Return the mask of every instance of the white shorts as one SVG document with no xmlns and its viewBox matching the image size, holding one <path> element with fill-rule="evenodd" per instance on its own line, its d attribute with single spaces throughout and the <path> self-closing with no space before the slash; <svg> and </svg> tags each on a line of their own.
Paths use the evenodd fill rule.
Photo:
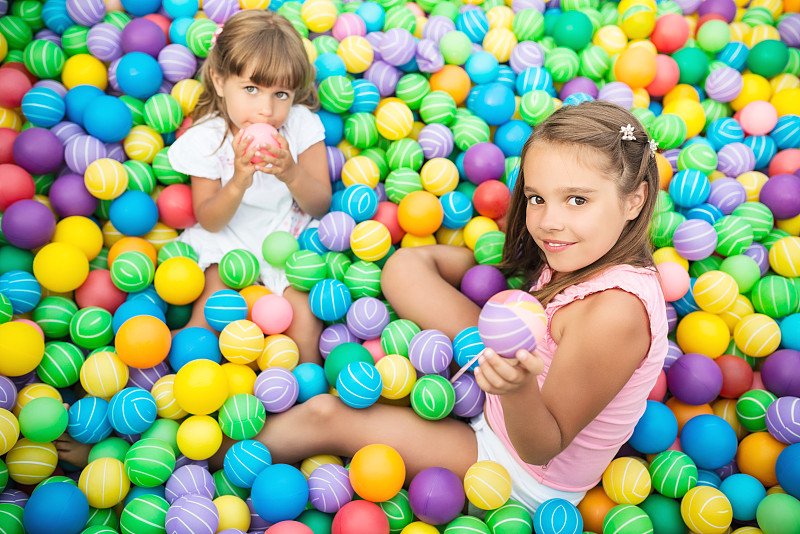
<svg viewBox="0 0 800 534">
<path fill-rule="evenodd" d="M 550 499 L 559 498 L 564 499 L 576 505 L 581 501 L 586 492 L 567 492 L 551 488 L 539 482 L 516 461 L 487 423 L 483 413 L 471 419 L 470 424 L 476 435 L 478 448 L 478 461 L 490 460 L 505 466 L 510 475 L 512 483 L 511 497 L 524 505 L 529 511 L 532 518 L 537 506 Z M 470 506 L 470 513 L 480 510 Z"/>
</svg>

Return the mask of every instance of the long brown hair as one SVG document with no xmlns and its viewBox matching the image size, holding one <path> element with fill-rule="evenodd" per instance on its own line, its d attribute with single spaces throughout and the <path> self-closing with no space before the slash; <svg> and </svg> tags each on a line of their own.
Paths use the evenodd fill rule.
<svg viewBox="0 0 800 534">
<path fill-rule="evenodd" d="M 272 11 L 254 10 L 242 10 L 228 19 L 201 69 L 201 82 L 204 89 L 192 114 L 193 120 L 218 114 L 225 119 L 229 129 L 233 126 L 227 114 L 223 98 L 217 95 L 210 72 L 224 80 L 231 76 L 249 76 L 255 84 L 267 87 L 281 85 L 294 91 L 294 104 L 302 104 L 315 111 L 319 106 L 319 98 L 313 84 L 315 75 L 300 34 L 286 18 Z"/>
<path fill-rule="evenodd" d="M 601 173 L 614 181 L 621 199 L 630 195 L 645 181 L 647 185 L 647 195 L 640 213 L 635 219 L 627 222 L 616 243 L 606 254 L 595 262 L 574 272 L 564 273 L 534 294 L 544 305 L 565 288 L 592 278 L 612 265 L 625 264 L 640 267 L 650 267 L 654 265 L 648 229 L 656 202 L 659 180 L 656 161 L 651 152 L 648 134 L 632 113 L 616 104 L 594 101 L 561 108 L 537 126 L 523 147 L 519 175 L 513 190 L 507 218 L 506 240 L 501 266 L 509 275 L 525 277 L 528 288 L 535 281 L 547 265 L 544 253 L 535 243 L 526 226 L 527 200 L 523 191 L 525 184 L 523 165 L 529 152 L 536 146 L 553 145 L 576 149 L 576 155 Z M 636 140 L 622 140 L 620 129 L 628 124 L 632 126 Z"/>
</svg>

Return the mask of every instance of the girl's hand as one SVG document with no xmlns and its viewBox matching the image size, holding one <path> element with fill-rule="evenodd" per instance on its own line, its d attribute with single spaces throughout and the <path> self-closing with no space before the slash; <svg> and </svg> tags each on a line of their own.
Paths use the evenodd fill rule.
<svg viewBox="0 0 800 534">
<path fill-rule="evenodd" d="M 263 171 L 264 163 L 253 164 L 252 160 L 262 145 L 255 145 L 248 150 L 247 148 L 253 137 L 244 135 L 244 130 L 240 130 L 235 137 L 232 143 L 234 151 L 234 174 L 231 181 L 243 190 L 245 190 L 251 186 L 253 182 L 253 176 L 256 171 Z"/>
<path fill-rule="evenodd" d="M 521 349 L 516 353 L 515 358 L 503 358 L 491 349 L 487 348 L 479 359 L 480 364 L 474 374 L 479 387 L 487 393 L 498 395 L 502 395 L 514 392 L 524 387 L 533 379 L 544 371 L 544 363 L 541 357 L 535 351 L 532 353 Z"/>
<path fill-rule="evenodd" d="M 297 165 L 292 157 L 287 140 L 279 134 L 275 134 L 275 139 L 279 142 L 280 147 L 269 144 L 263 145 L 257 155 L 264 160 L 260 167 L 264 167 L 263 171 L 273 175 L 284 183 L 290 183 L 295 177 L 295 173 L 297 169 Z"/>
</svg>

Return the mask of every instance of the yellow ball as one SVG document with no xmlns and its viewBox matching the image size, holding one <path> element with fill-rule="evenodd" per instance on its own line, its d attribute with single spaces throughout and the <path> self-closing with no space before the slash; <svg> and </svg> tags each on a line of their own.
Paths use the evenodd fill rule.
<svg viewBox="0 0 800 534">
<path fill-rule="evenodd" d="M 794 278 L 800 276 L 800 237 L 789 236 L 780 239 L 770 248 L 768 257 L 771 268 L 783 277 Z"/>
<path fill-rule="evenodd" d="M 300 469 L 303 474 L 308 479 L 316 468 L 328 464 L 334 464 L 344 466 L 343 462 L 339 456 L 324 454 L 315 455 L 305 459 L 301 462 Z"/>
<path fill-rule="evenodd" d="M 409 395 L 416 381 L 416 371 L 408 358 L 395 354 L 388 354 L 380 359 L 375 365 L 381 377 L 383 385 L 381 395 L 385 398 L 394 400 L 403 398 Z"/>
<path fill-rule="evenodd" d="M 770 83 L 773 93 L 773 100 L 780 91 L 789 89 L 800 88 L 800 78 L 794 74 L 788 73 L 782 73 L 770 79 Z"/>
<path fill-rule="evenodd" d="M 757 171 L 748 171 L 736 177 L 736 180 L 744 186 L 746 193 L 746 200 L 749 202 L 757 202 L 759 199 L 760 191 L 763 186 L 767 182 L 768 178 L 765 174 Z"/>
<path fill-rule="evenodd" d="M 628 40 L 626 34 L 619 26 L 611 25 L 607 25 L 597 30 L 593 38 L 593 44 L 599 46 L 611 56 L 622 52 L 627 46 Z"/>
<path fill-rule="evenodd" d="M 337 146 L 342 152 L 345 157 L 346 161 L 348 161 L 353 158 L 354 158 L 360 154 L 361 150 L 354 146 L 344 138 Z"/>
<path fill-rule="evenodd" d="M 376 110 L 376 123 L 379 134 L 385 138 L 394 141 L 408 136 L 412 129 L 413 125 L 413 116 L 409 107 L 403 101 L 392 101 L 386 103 Z"/>
<path fill-rule="evenodd" d="M 602 478 L 603 488 L 609 498 L 618 504 L 627 504 L 636 505 L 642 502 L 650 493 L 652 487 L 650 475 L 644 464 L 639 460 L 629 457 L 622 457 L 612 461 L 604 472 Z"/>
<path fill-rule="evenodd" d="M 234 495 L 222 495 L 212 501 L 217 509 L 219 516 L 219 521 L 218 532 L 228 529 L 237 529 L 246 532 L 249 530 L 251 519 L 250 510 L 244 500 Z"/>
<path fill-rule="evenodd" d="M 466 496 L 473 505 L 484 510 L 494 510 L 505 504 L 510 497 L 512 486 L 510 475 L 505 467 L 498 463 L 491 461 L 479 461 L 471 466 L 467 471 L 464 480 L 464 488 Z"/>
<path fill-rule="evenodd" d="M 770 101 L 773 105 L 780 116 L 791 114 L 796 115 L 800 115 L 800 88 L 791 88 L 787 89 L 782 89 L 775 94 Z"/>
<path fill-rule="evenodd" d="M 454 246 L 466 246 L 464 238 L 463 228 L 451 229 L 442 226 L 436 231 L 435 235 L 436 243 L 443 244 Z"/>
<path fill-rule="evenodd" d="M 99 88 L 105 90 L 108 83 L 108 74 L 105 65 L 100 60 L 89 54 L 77 54 L 68 58 L 65 63 L 61 75 L 61 80 L 63 84 L 68 90 L 80 85 L 91 85 Z"/>
<path fill-rule="evenodd" d="M 125 152 L 130 159 L 140 161 L 151 164 L 160 150 L 164 148 L 164 141 L 160 134 L 148 126 L 144 125 L 137 125 L 132 128 L 128 134 L 123 140 L 123 147 Z"/>
<path fill-rule="evenodd" d="M 435 236 L 431 234 L 424 236 L 417 236 L 410 233 L 406 233 L 401 240 L 400 244 L 402 248 L 408 248 L 412 247 L 432 245 L 437 244 Z"/>
<path fill-rule="evenodd" d="M 222 432 L 218 424 L 215 419 L 207 415 L 194 415 L 185 419 L 181 424 L 177 433 L 177 444 L 181 453 L 191 460 L 202 460 L 207 459 L 214 455 L 219 449 L 222 443 Z"/>
<path fill-rule="evenodd" d="M 284 334 L 274 334 L 266 338 L 263 351 L 257 362 L 259 369 L 263 370 L 269 367 L 281 367 L 291 371 L 296 367 L 299 362 L 299 350 L 294 340 L 290 337 Z"/>
<path fill-rule="evenodd" d="M 19 484 L 28 485 L 35 485 L 51 476 L 55 470 L 58 460 L 58 456 L 55 446 L 52 442 L 42 443 L 37 443 L 25 438 L 20 438 L 7 454 L 5 460 L 10 478 Z"/>
<path fill-rule="evenodd" d="M 439 157 L 428 160 L 422 167 L 420 171 L 420 176 L 422 183 L 424 189 L 439 197 L 454 190 L 457 187 L 459 179 L 458 169 L 454 163 L 448 159 Z"/>
<path fill-rule="evenodd" d="M 489 30 L 484 37 L 482 45 L 485 51 L 490 52 L 500 63 L 504 63 L 508 62 L 512 51 L 518 43 L 516 35 L 509 28 L 501 27 L 497 27 Z"/>
<path fill-rule="evenodd" d="M 87 168 L 84 175 L 84 183 L 90 194 L 102 200 L 110 200 L 118 197 L 125 191 L 128 185 L 128 174 L 126 169 L 122 164 L 115 160 L 110 158 L 101 158 L 91 163 Z"/>
<path fill-rule="evenodd" d="M 240 6 L 243 9 L 257 9 L 262 10 L 267 9 L 270 3 L 270 0 L 239 0 Z"/>
<path fill-rule="evenodd" d="M 263 332 L 254 322 L 244 319 L 230 322 L 221 332 L 219 338 L 219 347 L 222 354 L 228 361 L 234 363 L 247 364 L 255 361 L 261 354 L 264 349 L 265 341 Z"/>
<path fill-rule="evenodd" d="M 157 222 L 153 229 L 142 237 L 148 242 L 153 245 L 156 251 L 160 251 L 161 247 L 178 237 L 178 232 L 174 229 L 160 222 Z"/>
<path fill-rule="evenodd" d="M 746 73 L 742 75 L 743 81 L 743 87 L 738 96 L 729 103 L 731 107 L 734 111 L 739 111 L 748 104 L 754 101 L 759 100 L 769 101 L 772 93 L 771 87 L 767 79 L 757 74 L 750 73 Z"/>
<path fill-rule="evenodd" d="M 783 230 L 794 236 L 800 235 L 800 214 L 792 218 L 788 219 L 781 219 L 775 221 L 775 226 L 779 229 Z"/>
<path fill-rule="evenodd" d="M 109 220 L 104 223 L 102 228 L 103 238 L 103 243 L 105 247 L 110 249 L 112 246 L 126 236 L 117 230 Z"/>
<path fill-rule="evenodd" d="M 486 13 L 489 20 L 490 29 L 499 28 L 505 28 L 511 30 L 514 17 L 514 12 L 509 6 L 495 6 Z"/>
<path fill-rule="evenodd" d="M 0 127 L 10 128 L 18 132 L 20 131 L 23 125 L 23 121 L 19 115 L 14 110 L 2 107 L 0 107 Z"/>
<path fill-rule="evenodd" d="M 46 245 L 39 250 L 33 259 L 33 274 L 42 286 L 52 291 L 63 293 L 75 290 L 83 284 L 89 274 L 89 261 L 83 251 L 73 244 L 58 242 L 54 242 Z"/>
<path fill-rule="evenodd" d="M 782 39 L 776 27 L 766 24 L 762 24 L 751 28 L 750 32 L 744 36 L 744 43 L 751 49 L 758 43 L 768 40 L 778 40 Z"/>
<path fill-rule="evenodd" d="M 653 255 L 655 264 L 657 265 L 664 262 L 673 262 L 679 264 L 687 270 L 689 269 L 689 262 L 685 258 L 681 257 L 673 247 L 663 247 L 656 250 Z"/>
<path fill-rule="evenodd" d="M 754 308 L 750 300 L 746 296 L 739 294 L 736 298 L 734 304 L 723 312 L 718 315 L 724 320 L 728 327 L 732 335 L 736 324 L 743 318 L 748 315 L 755 313 Z"/>
<path fill-rule="evenodd" d="M 0 61 L 2 61 L 6 58 L 8 51 L 8 44 L 6 39 L 4 35 L 0 33 Z"/>
<path fill-rule="evenodd" d="M 711 313 L 718 314 L 722 313 L 732 306 L 733 306 L 739 293 L 737 284 L 731 275 L 721 271 L 709 271 L 699 276 L 693 288 L 693 295 L 698 306 L 703 310 Z"/>
<path fill-rule="evenodd" d="M 230 363 L 226 363 L 221 366 L 226 375 L 229 388 L 228 398 L 241 393 L 253 395 L 255 381 L 257 376 L 254 370 L 247 365 Z"/>
<path fill-rule="evenodd" d="M 18 418 L 22 408 L 35 399 L 45 397 L 56 399 L 61 402 L 62 398 L 60 392 L 52 386 L 42 383 L 33 383 L 22 388 L 17 395 L 17 398 L 13 408 L 13 414 Z"/>
<path fill-rule="evenodd" d="M 174 386 L 175 374 L 169 374 L 157 380 L 150 391 L 155 400 L 157 408 L 157 413 L 159 417 L 167 419 L 178 420 L 189 414 L 181 408 L 174 396 Z"/>
<path fill-rule="evenodd" d="M 745 317 L 739 321 L 735 327 L 733 333 L 734 342 L 739 349 L 745 354 L 752 357 L 763 357 L 767 356 L 776 350 L 780 344 L 781 336 L 780 328 L 776 321 L 767 315 L 754 313 Z"/>
<path fill-rule="evenodd" d="M 643 39 L 649 37 L 654 28 L 656 17 L 655 10 L 649 6 L 641 5 L 633 5 L 624 11 L 622 15 L 620 25 L 627 36 L 631 39 Z"/>
<path fill-rule="evenodd" d="M 305 0 L 302 5 L 300 15 L 309 30 L 319 33 L 324 32 L 331 29 L 336 21 L 337 15 L 336 6 L 329 0 Z"/>
<path fill-rule="evenodd" d="M 126 473 L 122 462 L 116 458 L 107 457 L 94 460 L 85 467 L 80 476 L 78 486 L 86 496 L 91 507 L 102 509 L 114 507 L 125 499 L 130 489 L 130 481 Z"/>
<path fill-rule="evenodd" d="M 347 187 L 354 184 L 363 184 L 373 188 L 377 185 L 380 179 L 380 171 L 377 165 L 373 160 L 366 156 L 356 156 L 347 160 L 342 169 L 342 178 L 343 184 Z"/>
<path fill-rule="evenodd" d="M 663 101 L 664 107 L 679 100 L 688 99 L 699 102 L 699 95 L 697 91 L 693 86 L 686 84 L 678 84 L 664 96 Z"/>
<path fill-rule="evenodd" d="M 730 332 L 725 322 L 717 315 L 704 311 L 696 311 L 689 314 L 679 321 L 677 328 L 677 342 L 684 353 L 693 352 L 703 354 L 712 358 L 717 358 L 724 353 L 730 341 Z"/>
<path fill-rule="evenodd" d="M 77 246 L 85 255 L 90 262 L 102 251 L 103 241 L 102 231 L 97 223 L 87 217 L 79 216 L 69 216 L 59 221 L 56 225 L 55 231 L 51 241 L 55 243 L 68 243 Z"/>
<path fill-rule="evenodd" d="M 205 281 L 204 274 L 196 262 L 188 258 L 182 257 L 174 257 L 166 260 L 159 265 L 155 272 L 154 283 L 157 294 L 169 304 L 178 305 L 184 305 L 195 301 L 203 292 Z"/>
<path fill-rule="evenodd" d="M 482 216 L 475 216 L 464 227 L 464 239 L 467 246 L 470 250 L 474 250 L 475 245 L 479 237 L 490 231 L 497 231 L 499 228 L 494 220 L 488 217 Z"/>
<path fill-rule="evenodd" d="M 88 357 L 81 368 L 80 375 L 80 382 L 86 392 L 93 396 L 109 399 L 115 394 L 126 387 L 129 376 L 129 369 L 115 353 L 110 351 L 99 351 Z"/>
<path fill-rule="evenodd" d="M 633 88 L 634 104 L 634 108 L 647 108 L 650 103 L 650 96 L 646 89 L 642 88 Z"/>
<path fill-rule="evenodd" d="M 403 528 L 400 532 L 400 534 L 439 534 L 439 530 L 434 526 L 429 524 L 422 521 L 414 521 Z"/>
<path fill-rule="evenodd" d="M 353 252 L 359 259 L 373 262 L 382 259 L 389 252 L 391 245 L 391 235 L 387 227 L 382 222 L 371 220 L 367 220 L 359 223 L 354 227 L 350 237 L 350 245 Z"/>
<path fill-rule="evenodd" d="M 192 113 L 203 91 L 203 87 L 201 83 L 194 79 L 184 79 L 176 83 L 169 94 L 178 101 L 185 117 L 189 117 Z"/>
<path fill-rule="evenodd" d="M 12 377 L 23 375 L 35 369 L 41 361 L 44 354 L 44 339 L 37 329 L 29 324 L 21 322 L 8 322 L 0 325 L 0 374 Z"/>
<path fill-rule="evenodd" d="M 693 137 L 699 134 L 703 129 L 705 125 L 705 112 L 700 103 L 691 99 L 680 99 L 665 106 L 663 113 L 668 113 L 675 114 L 683 118 L 686 123 L 687 129 L 687 138 Z"/>
<path fill-rule="evenodd" d="M 366 38 L 358 35 L 352 35 L 345 38 L 340 42 L 336 54 L 344 61 L 347 72 L 355 74 L 365 72 L 373 62 L 374 56 L 374 52 L 371 44 Z"/>
<path fill-rule="evenodd" d="M 187 363 L 177 371 L 174 381 L 173 393 L 180 407 L 191 414 L 209 414 L 219 409 L 228 397 L 229 388 L 226 375 L 219 364 L 210 360 L 198 359 Z"/>
<path fill-rule="evenodd" d="M 694 532 L 698 534 L 721 534 L 727 531 L 732 522 L 733 512 L 731 504 L 727 497 L 718 489 L 708 486 L 696 486 L 687 492 L 681 501 L 681 515 L 686 525 Z"/>
<path fill-rule="evenodd" d="M 6 454 L 18 441 L 20 433 L 19 423 L 17 417 L 11 412 L 5 409 L 0 408 L 0 455 Z"/>
</svg>

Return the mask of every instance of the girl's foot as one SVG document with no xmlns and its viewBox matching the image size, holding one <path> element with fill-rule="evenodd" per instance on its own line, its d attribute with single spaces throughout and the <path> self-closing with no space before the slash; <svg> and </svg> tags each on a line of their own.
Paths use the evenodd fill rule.
<svg viewBox="0 0 800 534">
<path fill-rule="evenodd" d="M 81 443 L 75 440 L 66 432 L 54 441 L 59 459 L 79 468 L 85 467 L 88 463 L 89 454 L 92 448 L 92 444 Z"/>
</svg>

